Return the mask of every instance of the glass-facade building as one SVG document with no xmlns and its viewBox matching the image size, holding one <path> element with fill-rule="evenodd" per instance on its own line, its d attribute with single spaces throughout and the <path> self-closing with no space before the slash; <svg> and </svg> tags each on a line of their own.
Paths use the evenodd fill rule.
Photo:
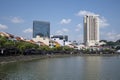
<svg viewBox="0 0 120 80">
<path fill-rule="evenodd" d="M 33 21 L 33 38 L 35 38 L 37 36 L 43 37 L 47 37 L 50 38 L 50 22 L 40 21 Z"/>
</svg>

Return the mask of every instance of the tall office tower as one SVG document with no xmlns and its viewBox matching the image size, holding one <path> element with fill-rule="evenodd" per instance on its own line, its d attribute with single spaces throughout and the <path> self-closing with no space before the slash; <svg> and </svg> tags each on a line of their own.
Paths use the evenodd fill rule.
<svg viewBox="0 0 120 80">
<path fill-rule="evenodd" d="M 84 18 L 84 44 L 87 46 L 97 46 L 99 43 L 99 20 L 98 15 L 85 15 Z"/>
<path fill-rule="evenodd" d="M 50 22 L 38 21 L 33 21 L 33 38 L 35 38 L 37 36 L 50 38 Z"/>
</svg>

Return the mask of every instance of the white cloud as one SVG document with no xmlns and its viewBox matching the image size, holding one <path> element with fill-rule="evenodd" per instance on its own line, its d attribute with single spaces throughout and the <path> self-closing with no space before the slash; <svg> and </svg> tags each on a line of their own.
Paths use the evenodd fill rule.
<svg viewBox="0 0 120 80">
<path fill-rule="evenodd" d="M 109 24 L 105 18 L 104 17 L 100 17 L 99 20 L 99 26 L 102 28 L 109 26 Z"/>
<path fill-rule="evenodd" d="M 114 41 L 120 39 L 120 34 L 114 33 L 115 32 L 110 32 L 106 34 L 106 35 L 109 40 L 113 40 Z"/>
<path fill-rule="evenodd" d="M 10 21 L 13 23 L 23 23 L 24 21 L 22 18 L 18 17 L 10 17 Z"/>
<path fill-rule="evenodd" d="M 30 28 L 26 29 L 22 32 L 27 33 L 32 33 L 34 31 Z"/>
<path fill-rule="evenodd" d="M 103 33 L 101 34 L 106 40 L 111 41 L 115 41 L 119 39 L 120 39 L 120 33 L 112 32 L 106 32 L 108 33 Z"/>
<path fill-rule="evenodd" d="M 62 19 L 60 22 L 60 24 L 69 24 L 71 21 L 71 19 Z"/>
<path fill-rule="evenodd" d="M 0 24 L 0 30 L 3 30 L 8 28 L 6 25 Z"/>
<path fill-rule="evenodd" d="M 81 43 L 83 43 L 83 35 L 79 34 L 78 33 L 77 38 L 76 40 L 80 42 Z"/>
<path fill-rule="evenodd" d="M 69 30 L 65 28 L 64 28 L 61 30 L 56 31 L 57 36 L 58 35 L 62 35 L 68 32 L 69 32 Z"/>
<path fill-rule="evenodd" d="M 81 23 L 80 25 L 79 23 L 76 27 L 75 31 L 80 31 L 82 27 Z"/>
<path fill-rule="evenodd" d="M 100 15 L 93 12 L 88 11 L 84 10 L 82 10 L 78 12 L 77 15 L 78 16 L 93 15 L 98 15 L 99 17 L 99 22 L 100 28 L 103 28 L 109 26 L 109 22 L 108 24 L 107 19 L 104 18 L 106 17 L 100 16 Z"/>
<path fill-rule="evenodd" d="M 69 30 L 65 28 L 63 28 L 62 31 L 64 32 L 68 32 Z"/>
<path fill-rule="evenodd" d="M 92 12 L 84 10 L 82 10 L 78 12 L 77 15 L 77 16 L 81 16 L 90 15 L 99 15 Z"/>
<path fill-rule="evenodd" d="M 57 31 L 56 32 L 57 35 L 62 35 L 64 33 L 60 30 L 59 30 Z"/>
</svg>

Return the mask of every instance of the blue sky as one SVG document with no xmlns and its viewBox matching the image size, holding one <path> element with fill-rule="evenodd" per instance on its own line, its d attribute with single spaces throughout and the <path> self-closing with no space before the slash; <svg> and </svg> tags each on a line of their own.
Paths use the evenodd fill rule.
<svg viewBox="0 0 120 80">
<path fill-rule="evenodd" d="M 86 14 L 98 14 L 100 18 L 100 39 L 112 40 L 114 41 L 118 39 L 120 39 L 120 26 L 119 28 L 120 22 L 120 0 L 0 0 L 0 31 L 4 31 L 15 35 L 17 36 L 21 36 L 27 38 L 32 38 L 32 34 L 33 20 L 48 21 L 50 22 L 51 32 L 52 35 L 57 34 L 69 35 L 69 40 L 76 40 L 82 42 L 83 42 L 83 16 Z"/>
</svg>

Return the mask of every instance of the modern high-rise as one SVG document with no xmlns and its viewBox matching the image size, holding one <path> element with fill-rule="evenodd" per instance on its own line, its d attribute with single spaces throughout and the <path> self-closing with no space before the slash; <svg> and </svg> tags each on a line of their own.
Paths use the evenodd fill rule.
<svg viewBox="0 0 120 80">
<path fill-rule="evenodd" d="M 99 43 L 99 20 L 98 15 L 85 15 L 84 18 L 84 44 L 87 46 L 97 46 Z"/>
<path fill-rule="evenodd" d="M 35 38 L 37 36 L 50 38 L 50 22 L 40 21 L 33 21 L 33 38 Z"/>
</svg>

